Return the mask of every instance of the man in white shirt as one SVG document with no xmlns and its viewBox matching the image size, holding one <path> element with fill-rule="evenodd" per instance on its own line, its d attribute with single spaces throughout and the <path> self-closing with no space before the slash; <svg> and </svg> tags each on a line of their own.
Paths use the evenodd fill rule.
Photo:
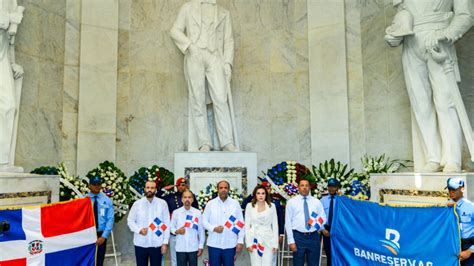
<svg viewBox="0 0 474 266">
<path fill-rule="evenodd" d="M 287 234 L 289 248 L 293 253 L 293 266 L 303 266 L 306 260 L 308 266 L 315 266 L 319 264 L 320 252 L 320 238 L 318 232 L 319 231 L 323 230 L 323 225 L 326 220 L 326 215 L 324 211 L 323 206 L 319 200 L 309 195 L 310 185 L 308 180 L 301 180 L 298 187 L 299 191 L 299 195 L 295 196 L 287 202 L 285 218 L 285 226 Z"/>
<path fill-rule="evenodd" d="M 202 224 L 202 216 L 200 211 L 192 206 L 194 200 L 194 196 L 192 192 L 187 190 L 182 193 L 182 201 L 184 206 L 179 208 L 174 211 L 171 221 L 171 233 L 176 234 L 176 245 L 175 245 L 177 261 L 177 266 L 197 266 L 197 257 L 201 256 L 203 251 L 203 247 L 205 240 L 205 233 Z"/>
<path fill-rule="evenodd" d="M 228 196 L 230 186 L 229 182 L 225 180 L 222 180 L 217 183 L 218 193 L 218 197 L 209 201 L 205 208 L 203 216 L 203 224 L 206 230 L 207 229 L 209 234 L 207 243 L 209 252 L 209 257 L 210 265 L 215 266 L 233 266 L 235 260 L 236 254 L 240 254 L 243 247 L 244 237 L 244 223 L 242 211 L 239 202 L 233 199 Z"/>
<path fill-rule="evenodd" d="M 166 253 L 170 234 L 170 216 L 166 202 L 163 200 L 155 197 L 156 191 L 156 183 L 153 181 L 147 181 L 145 187 L 145 197 L 135 202 L 130 210 L 127 222 L 130 229 L 134 234 L 134 240 L 136 260 L 137 266 L 148 266 L 148 262 L 150 259 L 150 266 L 161 266 L 162 254 Z"/>
</svg>

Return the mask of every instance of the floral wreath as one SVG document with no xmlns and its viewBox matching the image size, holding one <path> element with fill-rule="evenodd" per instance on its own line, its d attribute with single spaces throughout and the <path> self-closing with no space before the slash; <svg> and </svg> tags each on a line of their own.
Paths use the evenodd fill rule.
<svg viewBox="0 0 474 266">
<path fill-rule="evenodd" d="M 82 198 L 88 191 L 88 186 L 86 181 L 81 179 L 77 176 L 70 175 L 63 161 L 57 167 L 53 166 L 44 166 L 34 169 L 31 173 L 43 175 L 60 175 L 60 201 L 66 201 L 74 199 Z"/>
<path fill-rule="evenodd" d="M 155 181 L 157 185 L 157 190 L 160 190 L 169 185 L 173 185 L 174 181 L 174 174 L 166 168 L 160 167 L 158 165 L 154 165 L 150 167 L 141 167 L 129 178 L 128 182 L 130 190 L 135 200 L 143 197 L 144 193 L 144 186 L 147 181 Z M 165 190 L 163 196 L 171 192 Z"/>
<path fill-rule="evenodd" d="M 113 163 L 108 161 L 103 161 L 105 162 L 100 163 L 98 167 L 88 172 L 86 176 L 88 179 L 94 176 L 100 176 L 102 180 L 102 192 L 108 196 L 112 201 L 114 206 L 115 214 L 115 222 L 120 221 L 126 214 L 129 208 L 132 198 L 126 178 L 125 174 L 117 167 Z"/>
<path fill-rule="evenodd" d="M 309 169 L 305 166 L 295 161 L 283 161 L 269 169 L 262 174 L 266 177 L 261 179 L 268 182 L 269 182 L 271 186 L 272 190 L 272 195 L 281 197 L 283 201 L 287 200 L 294 196 L 298 194 L 298 184 L 301 179 L 309 180 L 311 191 L 315 190 L 317 186 L 314 177 Z"/>
</svg>

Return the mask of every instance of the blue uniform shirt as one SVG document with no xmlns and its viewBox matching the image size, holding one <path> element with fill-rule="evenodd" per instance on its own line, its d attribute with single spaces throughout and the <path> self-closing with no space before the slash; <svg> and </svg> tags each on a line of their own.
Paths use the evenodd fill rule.
<svg viewBox="0 0 474 266">
<path fill-rule="evenodd" d="M 325 195 L 327 196 L 323 196 L 320 201 L 321 201 L 322 205 L 323 205 L 324 211 L 326 215 L 327 219 L 329 219 L 329 211 L 331 199 L 331 195 Z M 339 195 L 337 193 L 334 195 L 333 212 L 333 220 L 334 218 L 334 214 L 336 203 L 336 199 Z M 325 224 L 327 224 L 328 220 L 327 220 Z"/>
<path fill-rule="evenodd" d="M 456 202 L 456 210 L 458 214 L 460 223 L 461 237 L 462 238 L 467 238 L 474 237 L 474 204 L 470 201 L 464 198 L 462 198 Z M 474 251 L 474 245 L 469 248 L 473 251 Z"/>
<path fill-rule="evenodd" d="M 99 202 L 98 209 L 98 224 L 97 231 L 102 232 L 102 237 L 107 238 L 110 234 L 112 230 L 114 223 L 114 208 L 111 199 L 101 192 L 97 195 L 98 204 Z M 94 197 L 96 195 L 89 192 L 87 196 L 91 198 L 92 204 L 94 204 Z"/>
</svg>

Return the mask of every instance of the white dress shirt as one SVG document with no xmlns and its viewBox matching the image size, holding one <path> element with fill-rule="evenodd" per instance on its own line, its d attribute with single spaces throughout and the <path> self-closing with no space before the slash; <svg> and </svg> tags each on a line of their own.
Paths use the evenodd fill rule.
<svg viewBox="0 0 474 266">
<path fill-rule="evenodd" d="M 203 223 L 206 230 L 208 230 L 208 236 L 207 245 L 211 247 L 222 249 L 227 249 L 236 247 L 237 244 L 243 244 L 244 240 L 244 234 L 245 228 L 242 228 L 238 234 L 235 234 L 232 230 L 228 229 L 225 225 L 231 215 L 235 217 L 239 221 L 244 222 L 244 221 L 240 205 L 237 201 L 229 197 L 224 202 L 218 197 L 209 201 L 206 206 L 203 215 Z M 220 233 L 214 232 L 214 228 L 218 226 L 224 226 L 224 232 Z"/>
<path fill-rule="evenodd" d="M 170 216 L 167 204 L 164 200 L 154 197 L 151 202 L 145 197 L 135 201 L 130 211 L 127 222 L 130 229 L 134 234 L 134 245 L 145 248 L 152 247 L 159 247 L 163 244 L 168 244 L 170 233 Z M 159 236 L 148 226 L 153 223 L 156 217 L 167 226 L 166 230 Z M 148 228 L 148 233 L 144 236 L 139 233 L 142 228 Z"/>
<path fill-rule="evenodd" d="M 186 222 L 191 222 L 191 228 L 186 227 L 184 235 L 180 234 L 176 234 L 176 244 L 175 248 L 176 252 L 194 252 L 199 250 L 197 249 L 203 249 L 204 244 L 205 240 L 205 233 L 204 228 L 202 224 L 202 216 L 200 211 L 196 208 L 192 207 L 187 211 L 184 206 L 174 210 L 171 221 L 171 233 L 175 234 L 176 230 L 184 226 Z M 193 222 L 186 219 L 188 215 L 192 217 L 193 221 L 196 217 L 198 218 L 197 229 L 192 228 Z"/>
<path fill-rule="evenodd" d="M 311 226 L 309 230 L 305 227 L 308 221 L 305 220 L 304 205 L 304 199 L 302 195 L 297 195 L 289 200 L 286 207 L 285 222 L 285 228 L 287 233 L 288 243 L 291 244 L 295 243 L 293 235 L 293 230 L 295 230 L 303 233 L 308 232 L 312 232 L 316 231 L 316 227 Z M 326 220 L 326 215 L 322 204 L 319 200 L 315 198 L 310 195 L 308 195 L 306 200 L 308 205 L 309 215 L 311 216 L 312 212 L 315 212 L 317 215 L 322 217 L 325 222 Z"/>
</svg>

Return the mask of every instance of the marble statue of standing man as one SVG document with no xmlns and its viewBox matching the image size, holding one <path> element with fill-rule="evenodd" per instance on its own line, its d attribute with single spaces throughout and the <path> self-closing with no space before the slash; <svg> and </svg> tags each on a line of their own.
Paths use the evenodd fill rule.
<svg viewBox="0 0 474 266">
<path fill-rule="evenodd" d="M 230 90 L 230 83 L 234 52 L 234 44 L 230 12 L 216 4 L 216 0 L 191 0 L 182 6 L 171 30 L 170 34 L 175 43 L 184 55 L 184 70 L 189 92 L 189 105 L 193 128 L 197 136 L 197 147 L 201 151 L 209 151 L 213 148 L 209 131 L 206 104 L 206 87 L 212 101 L 215 120 L 215 125 L 219 141 L 221 147 L 214 147 L 215 150 L 221 148 L 225 151 L 233 151 L 237 149 L 235 141 L 235 130 L 231 95 Z"/>
<path fill-rule="evenodd" d="M 398 46 L 403 42 L 402 62 L 405 80 L 413 112 L 414 124 L 419 130 L 418 136 L 425 163 L 422 172 L 436 172 L 442 169 L 447 173 L 460 172 L 461 168 L 462 134 L 459 113 L 459 106 L 455 104 L 454 96 L 458 91 L 457 83 L 460 78 L 454 43 L 472 27 L 471 8 L 472 0 L 394 0 L 394 5 L 398 7 L 398 12 L 392 25 L 387 29 L 385 39 L 390 46 Z"/>
<path fill-rule="evenodd" d="M 23 15 L 24 8 L 17 5 L 17 0 L 0 0 L 0 172 L 17 172 L 22 171 L 22 167 L 14 167 L 14 149 L 16 141 L 16 131 L 18 115 L 20 92 L 16 81 L 22 78 L 23 72 L 23 68 L 15 63 L 14 44 L 17 27 L 21 22 Z"/>
</svg>

